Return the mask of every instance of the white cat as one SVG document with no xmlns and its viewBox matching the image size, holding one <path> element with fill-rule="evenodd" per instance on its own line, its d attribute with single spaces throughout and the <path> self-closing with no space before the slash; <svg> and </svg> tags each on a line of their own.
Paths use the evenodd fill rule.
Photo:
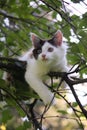
<svg viewBox="0 0 87 130">
<path fill-rule="evenodd" d="M 32 33 L 31 36 L 31 38 L 33 46 L 24 56 L 19 59 L 24 60 L 28 61 L 27 62 L 27 66 L 25 74 L 25 78 L 27 82 L 40 97 L 43 101 L 46 104 L 50 104 L 54 96 L 54 95 L 51 91 L 43 82 L 44 82 L 46 78 L 48 73 L 53 71 L 54 72 L 67 72 L 67 58 L 66 60 L 67 45 L 61 40 L 63 40 L 63 36 L 61 31 L 58 30 L 54 35 L 52 39 L 48 40 L 44 40 L 40 39 L 37 35 Z"/>
</svg>

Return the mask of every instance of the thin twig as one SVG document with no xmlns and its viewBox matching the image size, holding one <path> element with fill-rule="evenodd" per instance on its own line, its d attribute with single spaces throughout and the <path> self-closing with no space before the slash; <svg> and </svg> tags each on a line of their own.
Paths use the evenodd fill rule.
<svg viewBox="0 0 87 130">
<path fill-rule="evenodd" d="M 69 25 L 74 29 L 72 30 L 76 30 L 76 28 L 71 22 L 69 19 L 71 18 L 68 18 L 70 17 L 66 18 L 64 13 L 63 15 L 60 10 L 59 12 L 59 10 L 55 8 L 47 2 L 44 0 L 39 0 L 42 2 L 49 8 L 50 8 L 60 14 L 61 17 L 68 23 L 69 23 Z"/>
<path fill-rule="evenodd" d="M 65 102 L 70 106 L 70 108 L 72 108 L 72 109 L 77 118 L 79 119 L 79 122 L 78 122 L 78 120 L 76 120 L 80 126 L 81 125 L 82 128 L 84 128 L 82 122 L 79 116 L 78 116 L 77 112 L 82 114 L 82 112 L 74 108 L 71 104 L 70 102 L 68 102 L 68 100 L 65 98 L 65 96 L 63 96 L 61 93 L 53 89 L 54 92 L 56 92 L 56 94 L 57 94 L 65 100 Z M 80 122 L 80 123 L 79 123 Z"/>
</svg>

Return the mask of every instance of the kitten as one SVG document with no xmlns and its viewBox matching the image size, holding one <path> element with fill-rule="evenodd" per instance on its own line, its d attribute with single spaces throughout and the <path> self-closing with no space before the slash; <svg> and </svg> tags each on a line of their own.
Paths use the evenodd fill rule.
<svg viewBox="0 0 87 130">
<path fill-rule="evenodd" d="M 27 82 L 40 97 L 43 101 L 46 104 L 50 104 L 54 96 L 54 95 L 49 88 L 42 82 L 44 82 L 47 75 L 50 71 L 57 72 L 67 72 L 67 61 L 66 57 L 67 47 L 65 43 L 63 43 L 63 36 L 62 32 L 58 30 L 54 35 L 52 39 L 48 40 L 44 40 L 40 39 L 37 35 L 32 33 L 31 36 L 31 38 L 33 46 L 30 51 L 28 51 L 22 58 L 21 56 L 21 60 L 26 60 L 27 62 L 27 66 L 25 74 L 25 78 Z"/>
</svg>

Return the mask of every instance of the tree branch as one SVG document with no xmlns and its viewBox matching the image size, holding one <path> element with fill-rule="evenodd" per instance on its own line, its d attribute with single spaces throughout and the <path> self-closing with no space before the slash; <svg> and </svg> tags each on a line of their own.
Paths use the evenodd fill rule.
<svg viewBox="0 0 87 130">
<path fill-rule="evenodd" d="M 73 87 L 73 85 L 77 84 L 77 83 L 83 83 L 83 81 L 86 82 L 87 82 L 87 78 L 86 80 L 83 79 L 82 82 L 80 81 L 75 81 L 71 80 L 68 76 L 70 73 L 69 74 L 65 72 L 52 72 L 54 73 L 49 73 L 49 74 L 52 78 L 53 76 L 58 77 L 62 77 L 65 82 L 67 83 L 70 88 L 70 90 L 71 90 L 73 95 L 81 110 L 86 118 L 87 120 L 87 112 L 83 107 L 75 91 Z"/>
<path fill-rule="evenodd" d="M 38 130 L 42 130 L 40 123 L 38 122 L 36 116 L 34 112 L 34 106 L 36 105 L 37 99 L 35 99 L 33 103 L 29 105 L 29 112 L 31 113 L 31 117 L 33 124 L 35 128 L 35 130 L 40 129 Z"/>
<path fill-rule="evenodd" d="M 82 105 L 76 93 L 74 87 L 73 89 L 73 85 L 87 82 L 87 78 L 85 79 L 78 79 L 70 78 L 70 77 L 69 75 L 76 72 L 76 73 L 85 68 L 86 66 L 85 67 L 81 67 L 81 63 L 80 65 L 78 65 L 76 69 L 73 71 L 67 73 L 65 72 L 51 72 L 48 74 L 51 78 L 52 79 L 54 77 L 58 78 L 58 77 L 62 78 L 62 79 L 59 86 L 60 86 L 62 81 L 64 80 L 68 85 L 70 89 L 71 90 L 74 97 L 75 97 L 76 101 L 78 104 L 82 112 L 86 118 L 87 120 L 87 112 Z M 4 69 L 9 72 L 16 72 L 18 74 L 19 72 L 23 72 L 21 76 L 23 76 L 24 79 L 24 75 L 26 66 L 26 62 L 18 60 L 19 59 L 14 59 L 10 58 L 0 57 L 0 69 Z M 35 117 L 32 107 L 31 106 L 30 110 L 32 113 L 32 115 L 30 116 Z M 36 120 L 37 124 L 36 122 L 37 125 L 34 127 L 38 127 L 37 126 L 41 128 L 38 129 L 42 128 L 39 126 L 39 124 Z M 50 105 L 49 105 L 44 112 L 44 113 L 49 109 Z M 58 89 L 57 87 L 57 91 L 53 94 L 55 95 L 57 93 Z M 34 117 L 33 120 L 35 119 Z M 53 85 L 53 82 L 52 83 Z"/>
</svg>

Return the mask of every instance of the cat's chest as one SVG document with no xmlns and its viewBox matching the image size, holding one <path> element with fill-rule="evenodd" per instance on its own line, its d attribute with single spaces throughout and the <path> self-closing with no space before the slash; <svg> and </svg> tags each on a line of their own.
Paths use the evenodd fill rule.
<svg viewBox="0 0 87 130">
<path fill-rule="evenodd" d="M 27 71 L 30 73 L 32 73 L 36 75 L 41 76 L 46 75 L 50 70 L 50 65 L 46 65 L 48 64 L 42 62 L 38 62 L 34 60 L 32 60 L 27 66 Z"/>
</svg>

